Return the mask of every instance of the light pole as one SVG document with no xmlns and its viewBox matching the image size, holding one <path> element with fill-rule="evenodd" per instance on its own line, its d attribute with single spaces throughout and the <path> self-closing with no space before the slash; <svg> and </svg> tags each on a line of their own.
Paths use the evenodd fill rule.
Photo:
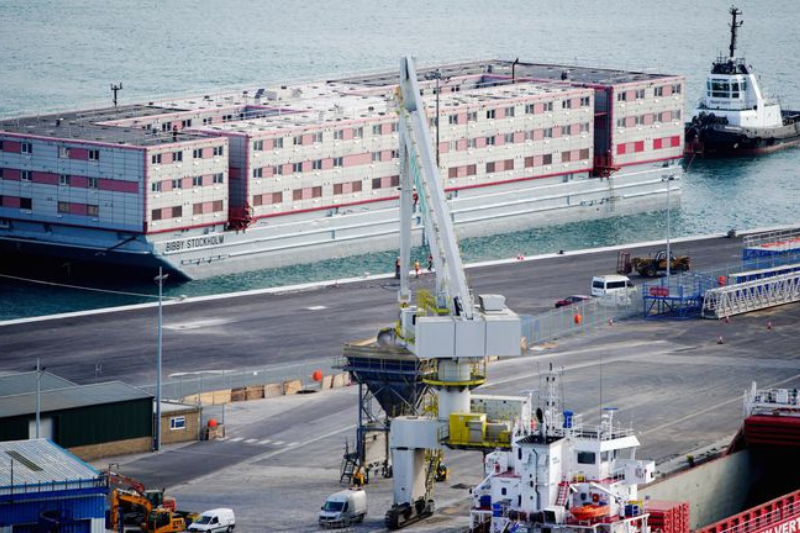
<svg viewBox="0 0 800 533">
<path fill-rule="evenodd" d="M 439 114 L 440 110 L 440 91 L 441 89 L 440 84 L 442 80 L 446 81 L 450 78 L 443 77 L 441 71 L 438 69 L 425 75 L 426 80 L 436 80 L 436 86 L 435 95 L 436 93 L 435 108 L 436 144 L 436 159 L 437 167 L 440 167 L 440 118 Z"/>
<path fill-rule="evenodd" d="M 667 225 L 666 248 L 666 273 L 667 287 L 670 288 L 671 266 L 671 262 L 672 258 L 671 253 L 671 205 L 670 201 L 671 181 L 675 180 L 675 175 L 663 176 L 661 181 L 665 181 L 667 185 Z"/>
<path fill-rule="evenodd" d="M 41 411 L 41 385 L 42 369 L 40 365 L 40 360 L 41 359 L 37 358 L 36 369 L 37 376 L 36 377 L 36 422 L 35 433 L 36 439 L 40 439 Z"/>
<path fill-rule="evenodd" d="M 156 430 L 154 451 L 160 451 L 161 447 L 161 398 L 162 376 L 162 353 L 163 337 L 162 333 L 163 315 L 163 284 L 168 275 L 163 273 L 162 267 L 159 267 L 159 275 L 154 278 L 158 285 L 158 320 L 157 343 L 156 380 Z"/>
</svg>

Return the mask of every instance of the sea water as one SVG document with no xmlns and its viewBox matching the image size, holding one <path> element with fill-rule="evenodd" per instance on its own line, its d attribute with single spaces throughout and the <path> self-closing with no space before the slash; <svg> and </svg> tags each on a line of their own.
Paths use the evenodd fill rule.
<svg viewBox="0 0 800 533">
<path fill-rule="evenodd" d="M 110 84 L 122 82 L 121 104 L 188 92 L 203 93 L 238 86 L 346 76 L 360 72 L 396 70 L 402 55 L 413 54 L 422 65 L 485 58 L 516 59 L 630 69 L 686 75 L 687 114 L 699 95 L 712 60 L 728 45 L 728 1 L 676 0 L 669 2 L 571 0 L 443 1 L 410 0 L 403 2 L 372 0 L 276 2 L 198 0 L 193 2 L 70 0 L 0 0 L 0 116 L 4 117 L 111 103 Z M 671 205 L 671 235 L 685 236 L 797 223 L 800 198 L 800 149 L 791 149 L 764 157 L 717 161 L 693 160 L 688 165 L 680 207 Z M 666 238 L 666 201 L 663 211 L 549 227 L 538 227 L 505 235 L 464 240 L 460 245 L 467 262 Z M 788 108 L 800 109 L 800 61 L 795 22 L 800 14 L 797 0 L 742 1 L 745 25 L 740 32 L 740 50 L 762 76 L 762 85 Z M 151 296 L 128 296 L 0 279 L 0 320 L 153 300 L 154 283 L 81 280 L 82 285 Z M 396 251 L 167 285 L 164 294 L 193 296 L 392 271 Z M 418 251 L 424 265 L 427 255 Z"/>
</svg>

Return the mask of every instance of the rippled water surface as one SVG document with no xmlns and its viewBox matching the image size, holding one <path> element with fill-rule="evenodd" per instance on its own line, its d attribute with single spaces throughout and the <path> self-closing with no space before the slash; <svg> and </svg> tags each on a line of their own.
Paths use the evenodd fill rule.
<svg viewBox="0 0 800 533">
<path fill-rule="evenodd" d="M 123 81 L 122 102 L 190 91 L 201 93 L 224 87 L 348 75 L 356 72 L 396 69 L 400 55 L 415 54 L 422 64 L 491 57 L 562 62 L 686 74 L 690 102 L 695 101 L 712 59 L 726 46 L 729 1 L 680 0 L 656 3 L 627 0 L 600 3 L 593 0 L 554 1 L 380 1 L 228 2 L 98 1 L 0 0 L 0 115 L 9 116 L 110 102 L 109 84 Z M 732 161 L 693 161 L 684 183 L 681 209 L 673 211 L 673 234 L 686 235 L 796 223 L 800 193 L 800 148 L 765 157 Z M 740 46 L 770 92 L 781 96 L 785 106 L 800 109 L 800 56 L 796 28 L 800 7 L 796 0 L 777 0 L 766 3 L 750 0 L 737 2 L 745 14 Z M 467 240 L 461 245 L 468 261 L 664 238 L 666 222 L 664 211 L 608 220 L 542 228 L 495 237 Z M 166 294 L 199 295 L 389 271 L 395 254 L 393 252 L 167 286 Z M 0 319 L 139 302 L 145 299 L 0 280 Z M 95 279 L 80 281 L 100 287 L 153 294 L 153 284 L 132 282 L 121 285 Z"/>
</svg>

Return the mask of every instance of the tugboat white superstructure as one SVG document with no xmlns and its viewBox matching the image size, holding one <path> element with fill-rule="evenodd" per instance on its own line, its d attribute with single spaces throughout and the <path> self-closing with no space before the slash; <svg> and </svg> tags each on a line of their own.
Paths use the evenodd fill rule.
<svg viewBox="0 0 800 533">
<path fill-rule="evenodd" d="M 692 121 L 686 125 L 686 153 L 705 156 L 747 155 L 770 152 L 800 143 L 800 111 L 782 111 L 779 103 L 765 95 L 751 66 L 746 64 L 745 59 L 736 57 L 737 29 L 744 23 L 736 19 L 743 12 L 732 6 L 730 13 L 732 18 L 729 54 L 727 58 L 721 55 L 717 58 L 707 79 L 704 94 L 693 114 Z"/>
<path fill-rule="evenodd" d="M 551 369 L 542 375 L 541 404 L 536 413 L 539 424 L 535 430 L 525 427 L 517 427 L 510 451 L 496 451 L 486 456 L 485 465 L 486 478 L 473 490 L 473 508 L 471 512 L 471 527 L 473 531 L 545 533 L 587 532 L 628 533 L 648 531 L 646 507 L 638 497 L 638 485 L 654 481 L 655 462 L 635 460 L 635 450 L 640 444 L 632 430 L 619 427 L 614 420 L 614 408 L 605 408 L 598 427 L 583 426 L 579 417 L 561 407 L 560 372 Z"/>
</svg>

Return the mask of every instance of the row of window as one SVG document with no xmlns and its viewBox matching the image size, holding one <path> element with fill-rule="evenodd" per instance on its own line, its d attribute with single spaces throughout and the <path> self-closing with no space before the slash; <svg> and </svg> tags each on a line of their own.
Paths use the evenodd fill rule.
<svg viewBox="0 0 800 533">
<path fill-rule="evenodd" d="M 184 184 L 188 185 L 189 178 L 177 178 L 175 179 L 167 180 L 151 183 L 151 192 L 164 192 L 165 187 L 163 183 L 170 183 L 170 190 L 181 189 L 185 189 Z M 212 175 L 210 179 L 204 179 L 204 176 L 195 176 L 191 177 L 191 186 L 192 188 L 205 186 L 203 184 L 209 185 L 224 184 L 224 173 L 217 173 Z"/>
<path fill-rule="evenodd" d="M 33 154 L 32 143 L 28 142 L 22 142 L 20 143 L 12 141 L 6 141 L 0 140 L 0 151 L 6 151 L 6 150 L 14 152 L 18 151 L 24 154 Z M 19 150 L 16 149 L 17 145 L 19 145 Z M 13 149 L 10 147 L 14 147 Z"/>
<path fill-rule="evenodd" d="M 681 110 L 675 110 L 671 111 L 664 111 L 664 112 L 625 117 L 617 119 L 616 124 L 618 128 L 632 127 L 636 126 L 668 122 L 675 120 L 680 120 L 682 114 Z"/>
<path fill-rule="evenodd" d="M 635 142 L 621 143 L 617 145 L 617 154 L 622 155 L 632 153 L 640 153 L 644 151 L 645 147 L 645 141 L 633 141 Z M 679 135 L 655 139 L 652 141 L 653 149 L 658 149 L 680 147 L 681 143 Z"/>
<path fill-rule="evenodd" d="M 624 102 L 629 100 L 628 93 L 633 92 L 633 100 L 643 100 L 646 96 L 646 89 L 642 88 L 643 89 L 637 89 L 633 91 L 623 91 L 617 93 L 617 102 Z M 678 83 L 669 85 L 670 89 L 669 94 L 680 94 L 682 90 L 682 85 Z M 664 90 L 665 86 L 657 86 L 653 88 L 653 97 L 663 97 L 665 92 Z"/>
<path fill-rule="evenodd" d="M 176 151 L 167 153 L 151 154 L 151 164 L 159 164 L 173 162 L 181 162 L 184 160 L 183 155 L 183 151 Z M 195 159 L 204 159 L 204 148 L 194 148 L 191 156 Z M 212 150 L 212 157 L 220 157 L 224 155 L 224 146 L 214 146 Z"/>
<path fill-rule="evenodd" d="M 92 189 L 100 189 L 100 180 L 104 178 L 79 176 L 67 174 L 58 174 L 58 185 L 67 187 L 70 186 Z M 27 170 L 16 171 L 15 169 L 8 169 L 0 168 L 0 179 L 11 179 L 10 172 L 19 172 L 18 179 L 23 182 L 29 182 L 33 181 L 33 171 Z M 110 190 L 122 190 L 112 187 L 104 187 Z M 120 183 L 119 181 L 107 180 L 107 182 Z M 136 191 L 126 189 L 124 192 L 134 192 Z M 132 182 L 123 182 L 127 185 L 132 185 Z M 43 173 L 48 175 L 55 176 L 49 173 Z"/>
<path fill-rule="evenodd" d="M 57 204 L 57 212 L 60 214 L 69 214 L 94 217 L 95 218 L 99 217 L 100 213 L 100 209 L 98 205 L 73 203 L 60 200 Z M 6 196 L 0 195 L 0 207 L 14 208 L 18 208 L 22 210 L 33 210 L 33 198 Z"/>
<path fill-rule="evenodd" d="M 173 218 L 181 218 L 183 215 L 183 206 L 173 206 L 151 210 L 151 219 L 155 221 Z M 221 200 L 211 202 L 195 203 L 192 207 L 192 215 L 195 216 L 204 214 L 222 212 L 224 209 L 224 202 Z"/>
<path fill-rule="evenodd" d="M 451 151 L 458 151 L 489 146 L 534 140 L 548 139 L 563 136 L 575 135 L 590 132 L 590 123 L 585 123 L 553 127 L 534 130 L 528 130 L 483 137 L 463 139 L 455 141 L 449 141 L 446 146 Z"/>
<path fill-rule="evenodd" d="M 516 165 L 514 159 L 500 160 L 502 161 L 487 162 L 485 165 L 485 173 L 490 174 L 498 172 L 514 170 Z M 448 178 L 452 179 L 462 177 L 475 176 L 477 173 L 477 164 L 464 165 L 466 166 L 450 167 L 448 170 Z M 544 166 L 553 164 L 553 154 L 546 154 L 539 156 L 526 156 L 523 161 L 524 168 L 532 168 L 538 166 Z M 561 162 L 567 162 L 588 160 L 590 156 L 590 149 L 581 149 L 581 150 L 561 152 Z"/>
<path fill-rule="evenodd" d="M 299 201 L 320 198 L 323 196 L 323 186 L 314 186 L 292 190 L 292 201 Z M 282 203 L 284 198 L 282 192 L 274 192 L 257 195 L 254 195 L 252 201 L 254 206 L 261 206 Z M 333 185 L 333 194 L 338 195 L 361 192 L 363 191 L 363 181 L 352 181 L 345 183 L 338 183 Z M 371 180 L 372 190 L 376 190 L 399 187 L 400 179 L 399 175 L 393 175 L 380 178 L 375 178 Z"/>
</svg>

